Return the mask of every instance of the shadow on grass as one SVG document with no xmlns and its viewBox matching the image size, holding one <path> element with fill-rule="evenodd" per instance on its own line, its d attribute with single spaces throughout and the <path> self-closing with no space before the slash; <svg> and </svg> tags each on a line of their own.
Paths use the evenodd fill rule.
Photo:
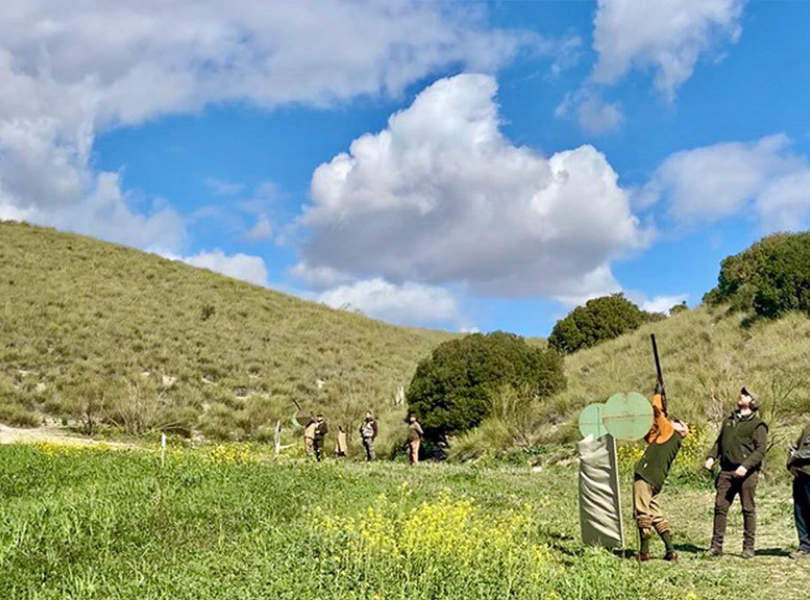
<svg viewBox="0 0 810 600">
<path fill-rule="evenodd" d="M 679 552 L 695 554 L 703 554 L 708 550 L 705 548 L 696 546 L 693 544 L 675 544 L 674 547 Z"/>
</svg>

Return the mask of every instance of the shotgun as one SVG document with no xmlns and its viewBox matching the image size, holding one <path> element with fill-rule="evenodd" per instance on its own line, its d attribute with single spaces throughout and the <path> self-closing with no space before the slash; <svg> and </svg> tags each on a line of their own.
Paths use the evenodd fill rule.
<svg viewBox="0 0 810 600">
<path fill-rule="evenodd" d="M 661 366 L 656 341 L 655 334 L 650 334 L 655 362 L 658 386 L 657 384 L 657 390 L 661 395 L 664 415 L 668 415 L 666 394 L 664 384 Z"/>
</svg>

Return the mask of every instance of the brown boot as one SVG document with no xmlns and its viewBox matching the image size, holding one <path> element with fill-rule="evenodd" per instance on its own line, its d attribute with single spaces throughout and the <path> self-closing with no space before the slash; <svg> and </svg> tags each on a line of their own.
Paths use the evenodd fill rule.
<svg viewBox="0 0 810 600">
<path fill-rule="evenodd" d="M 639 552 L 636 556 L 637 561 L 640 562 L 646 562 L 650 560 L 650 558 L 649 554 Z"/>
<path fill-rule="evenodd" d="M 678 561 L 678 556 L 676 552 L 672 551 L 665 553 L 664 560 L 669 562 L 673 562 L 673 563 Z"/>
</svg>

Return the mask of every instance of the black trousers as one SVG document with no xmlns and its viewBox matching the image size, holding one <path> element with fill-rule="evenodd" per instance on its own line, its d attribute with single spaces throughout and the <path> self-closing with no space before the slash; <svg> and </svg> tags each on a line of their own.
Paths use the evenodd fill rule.
<svg viewBox="0 0 810 600">
<path fill-rule="evenodd" d="M 739 495 L 742 507 L 744 528 L 743 549 L 754 550 L 756 524 L 755 493 L 759 471 L 748 472 L 744 478 L 736 477 L 733 471 L 721 471 L 716 480 L 716 498 L 715 502 L 713 535 L 711 545 L 715 550 L 722 550 L 727 523 L 727 514 L 735 496 Z"/>
<path fill-rule="evenodd" d="M 810 527 L 810 475 L 801 473 L 794 478 L 793 485 L 794 515 L 799 541 L 799 550 L 810 553 L 810 532 L 808 531 Z"/>
</svg>

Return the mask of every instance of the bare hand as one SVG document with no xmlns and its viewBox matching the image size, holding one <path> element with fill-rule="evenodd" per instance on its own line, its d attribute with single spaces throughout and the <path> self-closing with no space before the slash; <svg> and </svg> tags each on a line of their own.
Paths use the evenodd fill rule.
<svg viewBox="0 0 810 600">
<path fill-rule="evenodd" d="M 747 468 L 741 465 L 735 470 L 734 475 L 741 478 L 746 476 L 747 472 L 748 472 Z"/>
<path fill-rule="evenodd" d="M 707 458 L 704 465 L 705 469 L 711 471 L 714 464 L 714 459 L 712 458 Z"/>
</svg>

